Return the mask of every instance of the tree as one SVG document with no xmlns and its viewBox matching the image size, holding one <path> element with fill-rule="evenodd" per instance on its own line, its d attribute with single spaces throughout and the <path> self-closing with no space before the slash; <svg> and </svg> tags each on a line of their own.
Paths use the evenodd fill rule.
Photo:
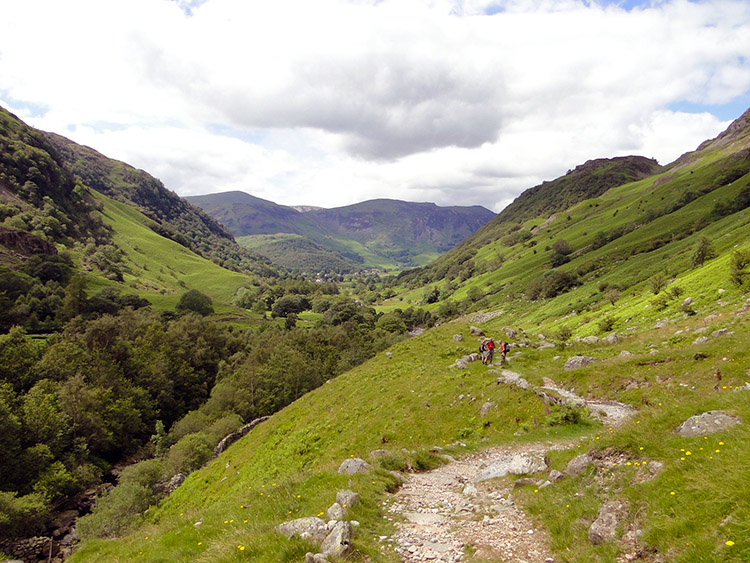
<svg viewBox="0 0 750 563">
<path fill-rule="evenodd" d="M 743 286 L 747 280 L 748 274 L 746 270 L 747 266 L 750 265 L 750 252 L 738 250 L 735 250 L 732 254 L 730 268 L 730 278 L 733 283 L 739 287 Z"/>
<path fill-rule="evenodd" d="M 668 280 L 665 274 L 659 272 L 653 276 L 649 280 L 649 286 L 651 290 L 654 295 L 658 295 L 662 289 L 666 287 Z"/>
<path fill-rule="evenodd" d="M 608 301 L 614 306 L 616 302 L 621 296 L 621 292 L 618 288 L 613 288 L 608 291 L 607 292 L 605 296 Z"/>
<path fill-rule="evenodd" d="M 717 254 L 711 241 L 706 237 L 702 237 L 696 245 L 693 253 L 691 259 L 693 267 L 702 267 L 706 261 L 716 257 Z"/>
<path fill-rule="evenodd" d="M 210 297 L 195 289 L 191 289 L 182 295 L 176 307 L 177 310 L 182 312 L 191 311 L 199 314 L 205 316 L 214 312 L 212 304 L 212 300 Z"/>
<path fill-rule="evenodd" d="M 564 239 L 557 239 L 552 246 L 552 250 L 557 253 L 566 256 L 572 253 L 572 248 L 568 242 Z"/>
</svg>

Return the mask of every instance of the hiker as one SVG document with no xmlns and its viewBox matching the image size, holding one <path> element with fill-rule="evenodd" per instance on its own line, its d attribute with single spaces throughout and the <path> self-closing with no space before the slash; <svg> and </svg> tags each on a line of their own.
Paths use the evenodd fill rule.
<svg viewBox="0 0 750 563">
<path fill-rule="evenodd" d="M 493 364 L 492 363 L 494 355 L 495 344 L 493 339 L 490 338 L 487 344 L 488 358 L 486 364 L 487 365 Z"/>
<path fill-rule="evenodd" d="M 500 347 L 501 358 L 501 362 L 500 366 L 505 365 L 506 361 L 506 355 L 509 351 L 510 349 L 510 345 L 508 342 L 502 341 L 501 340 Z"/>
<path fill-rule="evenodd" d="M 479 352 L 481 359 L 482 363 L 487 366 L 487 362 L 489 355 L 488 344 L 486 340 L 483 340 L 480 344 L 479 348 Z"/>
</svg>

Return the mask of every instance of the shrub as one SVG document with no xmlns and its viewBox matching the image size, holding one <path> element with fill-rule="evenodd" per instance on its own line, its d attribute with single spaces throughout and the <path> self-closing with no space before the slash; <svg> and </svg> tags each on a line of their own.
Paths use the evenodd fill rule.
<svg viewBox="0 0 750 563">
<path fill-rule="evenodd" d="M 742 287 L 746 282 L 748 274 L 746 270 L 748 265 L 750 265 L 750 252 L 744 251 L 736 250 L 732 253 L 730 267 L 730 281 L 739 287 Z"/>
<path fill-rule="evenodd" d="M 116 537 L 120 535 L 132 525 L 137 522 L 138 518 L 150 505 L 156 501 L 156 497 L 151 488 L 135 482 L 123 482 L 99 499 L 91 513 L 78 519 L 76 527 L 78 535 L 83 540 L 97 538 Z"/>
<path fill-rule="evenodd" d="M 668 280 L 664 273 L 659 272 L 650 278 L 648 282 L 651 292 L 655 295 L 657 295 L 666 287 Z"/>
<path fill-rule="evenodd" d="M 587 418 L 588 413 L 586 408 L 567 403 L 556 409 L 546 422 L 550 426 L 573 425 L 579 424 Z"/>
<path fill-rule="evenodd" d="M 197 313 L 203 316 L 205 316 L 214 312 L 212 301 L 210 297 L 195 289 L 191 289 L 182 295 L 176 307 L 177 310 L 185 312 L 190 311 Z"/>
<path fill-rule="evenodd" d="M 188 434 L 171 447 L 165 459 L 165 465 L 167 469 L 171 474 L 175 474 L 179 473 L 188 474 L 199 468 L 210 459 L 213 453 L 213 446 L 210 439 L 205 433 L 198 433 Z"/>
<path fill-rule="evenodd" d="M 37 493 L 33 493 L 19 497 L 15 492 L 0 491 L 0 539 L 31 535 L 35 534 L 43 530 L 44 524 L 49 515 L 43 496 Z"/>
<path fill-rule="evenodd" d="M 611 315 L 607 315 L 599 320 L 597 323 L 598 328 L 601 333 L 606 333 L 612 331 L 618 319 Z"/>
</svg>

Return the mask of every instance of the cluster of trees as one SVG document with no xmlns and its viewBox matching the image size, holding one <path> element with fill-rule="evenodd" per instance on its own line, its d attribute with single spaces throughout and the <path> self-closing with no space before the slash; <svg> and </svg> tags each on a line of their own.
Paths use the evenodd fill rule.
<svg viewBox="0 0 750 563">
<path fill-rule="evenodd" d="M 248 291 L 257 302 L 272 295 L 271 310 L 291 316 L 291 309 L 304 302 L 323 314 L 317 326 L 306 329 L 269 323 L 243 333 L 215 323 L 204 316 L 211 311 L 211 300 L 196 290 L 185 292 L 177 307 L 182 314 L 151 312 L 144 300 L 109 289 L 88 297 L 78 276 L 71 276 L 66 286 L 52 279 L 35 289 L 57 287 L 61 331 L 44 339 L 31 339 L 22 326 L 14 326 L 0 338 L 0 426 L 5 430 L 0 440 L 4 455 L 0 459 L 0 508 L 8 516 L 0 521 L 0 537 L 38 532 L 53 506 L 62 505 L 69 497 L 101 481 L 110 467 L 126 458 L 157 458 L 125 485 L 131 492 L 117 488 L 90 518 L 82 520 L 82 531 L 91 535 L 118 533 L 119 527 L 107 523 L 115 512 L 123 526 L 138 514 L 132 507 L 155 501 L 158 491 L 157 483 L 179 472 L 188 473 L 206 462 L 219 440 L 244 422 L 273 413 L 333 377 L 357 365 L 401 339 L 410 327 L 433 324 L 431 314 L 414 308 L 381 315 L 362 303 L 338 294 L 337 286 L 289 279 L 283 286 L 263 285 Z M 5 278 L 26 275 L 5 270 Z"/>
</svg>

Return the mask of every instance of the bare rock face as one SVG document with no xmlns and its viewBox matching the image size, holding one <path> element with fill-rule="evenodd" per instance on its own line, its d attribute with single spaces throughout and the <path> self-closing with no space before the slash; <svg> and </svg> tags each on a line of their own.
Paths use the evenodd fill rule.
<svg viewBox="0 0 750 563">
<path fill-rule="evenodd" d="M 588 533 L 589 539 L 592 545 L 599 545 L 605 542 L 615 539 L 617 532 L 617 527 L 627 514 L 628 506 L 626 502 L 617 500 L 612 500 L 605 503 L 600 509 L 596 519 L 592 524 Z"/>
<path fill-rule="evenodd" d="M 676 430 L 679 435 L 685 437 L 697 436 L 715 433 L 732 427 L 741 423 L 740 419 L 723 411 L 708 411 L 691 417 L 681 424 Z"/>
<path fill-rule="evenodd" d="M 344 460 L 337 471 L 341 474 L 348 475 L 352 475 L 358 473 L 365 473 L 369 470 L 371 466 L 361 458 L 351 458 Z"/>
<path fill-rule="evenodd" d="M 588 365 L 595 360 L 594 358 L 587 356 L 573 356 L 566 361 L 564 368 L 566 371 L 580 368 Z"/>
<path fill-rule="evenodd" d="M 347 555 L 351 549 L 351 541 L 353 532 L 351 522 L 340 521 L 336 523 L 331 531 L 324 540 L 321 546 L 321 551 L 324 557 L 334 556 L 339 557 L 343 557 Z"/>
<path fill-rule="evenodd" d="M 312 540 L 312 541 L 321 542 L 326 538 L 329 532 L 327 525 L 322 519 L 315 517 L 305 517 L 285 522 L 276 527 L 277 531 L 290 539 L 296 535 L 296 536 Z"/>
</svg>

